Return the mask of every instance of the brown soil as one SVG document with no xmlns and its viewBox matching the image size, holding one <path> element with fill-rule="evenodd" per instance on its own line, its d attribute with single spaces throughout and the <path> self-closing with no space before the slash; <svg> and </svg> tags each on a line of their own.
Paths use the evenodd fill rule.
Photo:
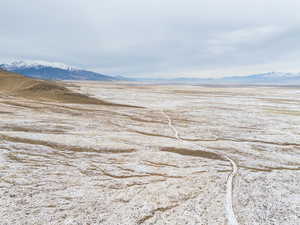
<svg viewBox="0 0 300 225">
<path fill-rule="evenodd" d="M 199 150 L 194 150 L 182 148 L 166 147 L 164 147 L 159 150 L 167 152 L 176 153 L 182 155 L 196 157 L 200 157 L 209 159 L 220 160 L 224 160 L 222 157 L 217 154 L 216 153 Z"/>
<path fill-rule="evenodd" d="M 92 104 L 105 105 L 118 106 L 135 107 L 133 106 L 112 103 L 108 102 L 98 99 L 94 98 L 78 93 L 72 91 L 65 87 L 63 83 L 54 82 L 52 81 L 38 80 L 23 76 L 18 74 L 0 70 L 0 93 L 11 95 L 15 97 L 20 97 L 32 100 L 44 101 L 48 101 L 62 103 L 85 104 Z"/>
<path fill-rule="evenodd" d="M 9 136 L 5 135 L 0 135 L 1 140 L 4 140 L 17 143 L 22 143 L 26 144 L 39 145 L 45 146 L 54 149 L 62 151 L 84 152 L 94 152 L 106 154 L 118 154 L 129 153 L 133 153 L 137 151 L 138 150 L 130 148 L 128 149 L 121 149 L 115 148 L 117 149 L 107 148 L 98 149 L 94 148 L 87 148 L 76 146 L 71 146 L 52 142 L 40 140 L 36 140 L 24 138 L 14 137 Z"/>
</svg>

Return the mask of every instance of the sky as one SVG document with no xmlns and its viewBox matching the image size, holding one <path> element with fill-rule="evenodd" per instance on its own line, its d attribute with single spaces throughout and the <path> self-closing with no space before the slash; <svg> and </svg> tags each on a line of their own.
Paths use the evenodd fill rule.
<svg viewBox="0 0 300 225">
<path fill-rule="evenodd" d="M 296 0 L 168 0 L 37 0 L 1 0 L 0 15 L 0 62 L 8 62 L 14 60 L 41 60 L 59 62 L 107 74 L 140 77 L 170 78 L 177 77 L 218 77 L 236 75 L 245 75 L 273 71 L 300 72 L 300 1 Z"/>
</svg>

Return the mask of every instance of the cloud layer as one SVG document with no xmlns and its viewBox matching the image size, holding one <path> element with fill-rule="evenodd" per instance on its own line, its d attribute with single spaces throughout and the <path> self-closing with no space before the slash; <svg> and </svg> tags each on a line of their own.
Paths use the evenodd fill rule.
<svg viewBox="0 0 300 225">
<path fill-rule="evenodd" d="M 244 1 L 236 0 L 163 0 L 142 1 L 138 0 L 110 0 L 105 1 L 91 0 L 87 1 L 83 0 L 2 0 L 0 10 L 0 24 L 1 28 L 0 43 L 0 60 L 4 61 L 16 59 L 36 59 L 62 62 L 76 66 L 92 69 L 103 73 L 132 76 L 147 76 L 164 77 L 187 76 L 210 77 L 238 74 L 245 74 L 275 70 L 282 70 L 290 72 L 300 71 L 299 65 L 300 57 L 300 16 L 299 12 L 300 2 L 292 0 L 248 0 Z"/>
</svg>

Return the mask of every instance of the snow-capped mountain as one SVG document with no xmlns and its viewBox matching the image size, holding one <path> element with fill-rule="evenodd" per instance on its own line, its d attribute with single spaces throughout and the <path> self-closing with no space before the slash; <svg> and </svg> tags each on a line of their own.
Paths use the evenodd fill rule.
<svg viewBox="0 0 300 225">
<path fill-rule="evenodd" d="M 220 82 L 236 84 L 262 84 L 283 85 L 299 85 L 300 83 L 300 73 L 295 73 L 275 72 L 271 72 L 267 73 L 257 74 L 245 76 L 235 76 L 222 78 L 217 80 Z"/>
<path fill-rule="evenodd" d="M 16 61 L 6 64 L 2 64 L 2 66 L 8 70 L 16 69 L 21 68 L 40 67 L 50 67 L 62 69 L 67 70 L 75 70 L 79 69 L 62 63 L 56 62 L 50 62 L 39 60 L 25 60 L 21 61 Z"/>
<path fill-rule="evenodd" d="M 21 60 L 23 61 L 17 61 L 6 64 L 0 64 L 0 69 L 6 70 L 12 72 L 18 73 L 27 76 L 35 78 L 51 80 L 91 80 L 108 81 L 119 80 L 123 77 L 115 77 L 81 69 L 63 64 L 63 63 L 40 61 Z"/>
<path fill-rule="evenodd" d="M 92 80 L 105 81 L 124 80 L 154 82 L 171 83 L 209 84 L 226 84 L 259 85 L 300 85 L 300 73 L 271 72 L 267 73 L 257 74 L 242 76 L 233 76 L 214 79 L 208 78 L 197 78 L 183 77 L 172 79 L 165 79 L 141 78 L 131 79 L 119 76 L 111 76 L 85 70 L 64 64 L 55 62 L 39 61 L 24 60 L 22 61 L 17 61 L 6 64 L 0 64 L 0 69 L 18 73 L 27 76 L 41 79 L 56 80 Z"/>
<path fill-rule="evenodd" d="M 267 77 L 271 77 L 275 78 L 282 77 L 290 77 L 288 78 L 295 77 L 300 77 L 300 73 L 293 73 L 277 72 L 271 72 L 267 73 L 261 74 L 262 76 Z"/>
<path fill-rule="evenodd" d="M 242 76 L 234 76 L 219 78 L 201 78 L 181 77 L 172 79 L 148 78 L 138 78 L 139 81 L 153 82 L 166 83 L 180 83 L 197 84 L 220 85 L 300 85 L 300 73 L 295 73 L 273 72 L 257 74 Z"/>
</svg>

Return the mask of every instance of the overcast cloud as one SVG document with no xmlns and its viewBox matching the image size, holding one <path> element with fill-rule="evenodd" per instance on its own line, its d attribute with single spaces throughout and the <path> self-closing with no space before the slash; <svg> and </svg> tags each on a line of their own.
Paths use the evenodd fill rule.
<svg viewBox="0 0 300 225">
<path fill-rule="evenodd" d="M 165 77 L 185 76 L 212 77 L 227 75 L 236 75 L 271 71 L 300 72 L 300 1 L 293 0 L 161 0 L 38 0 L 0 0 L 0 60 L 4 62 L 16 59 L 23 59 L 56 61 L 108 74 L 132 76 Z"/>
</svg>

